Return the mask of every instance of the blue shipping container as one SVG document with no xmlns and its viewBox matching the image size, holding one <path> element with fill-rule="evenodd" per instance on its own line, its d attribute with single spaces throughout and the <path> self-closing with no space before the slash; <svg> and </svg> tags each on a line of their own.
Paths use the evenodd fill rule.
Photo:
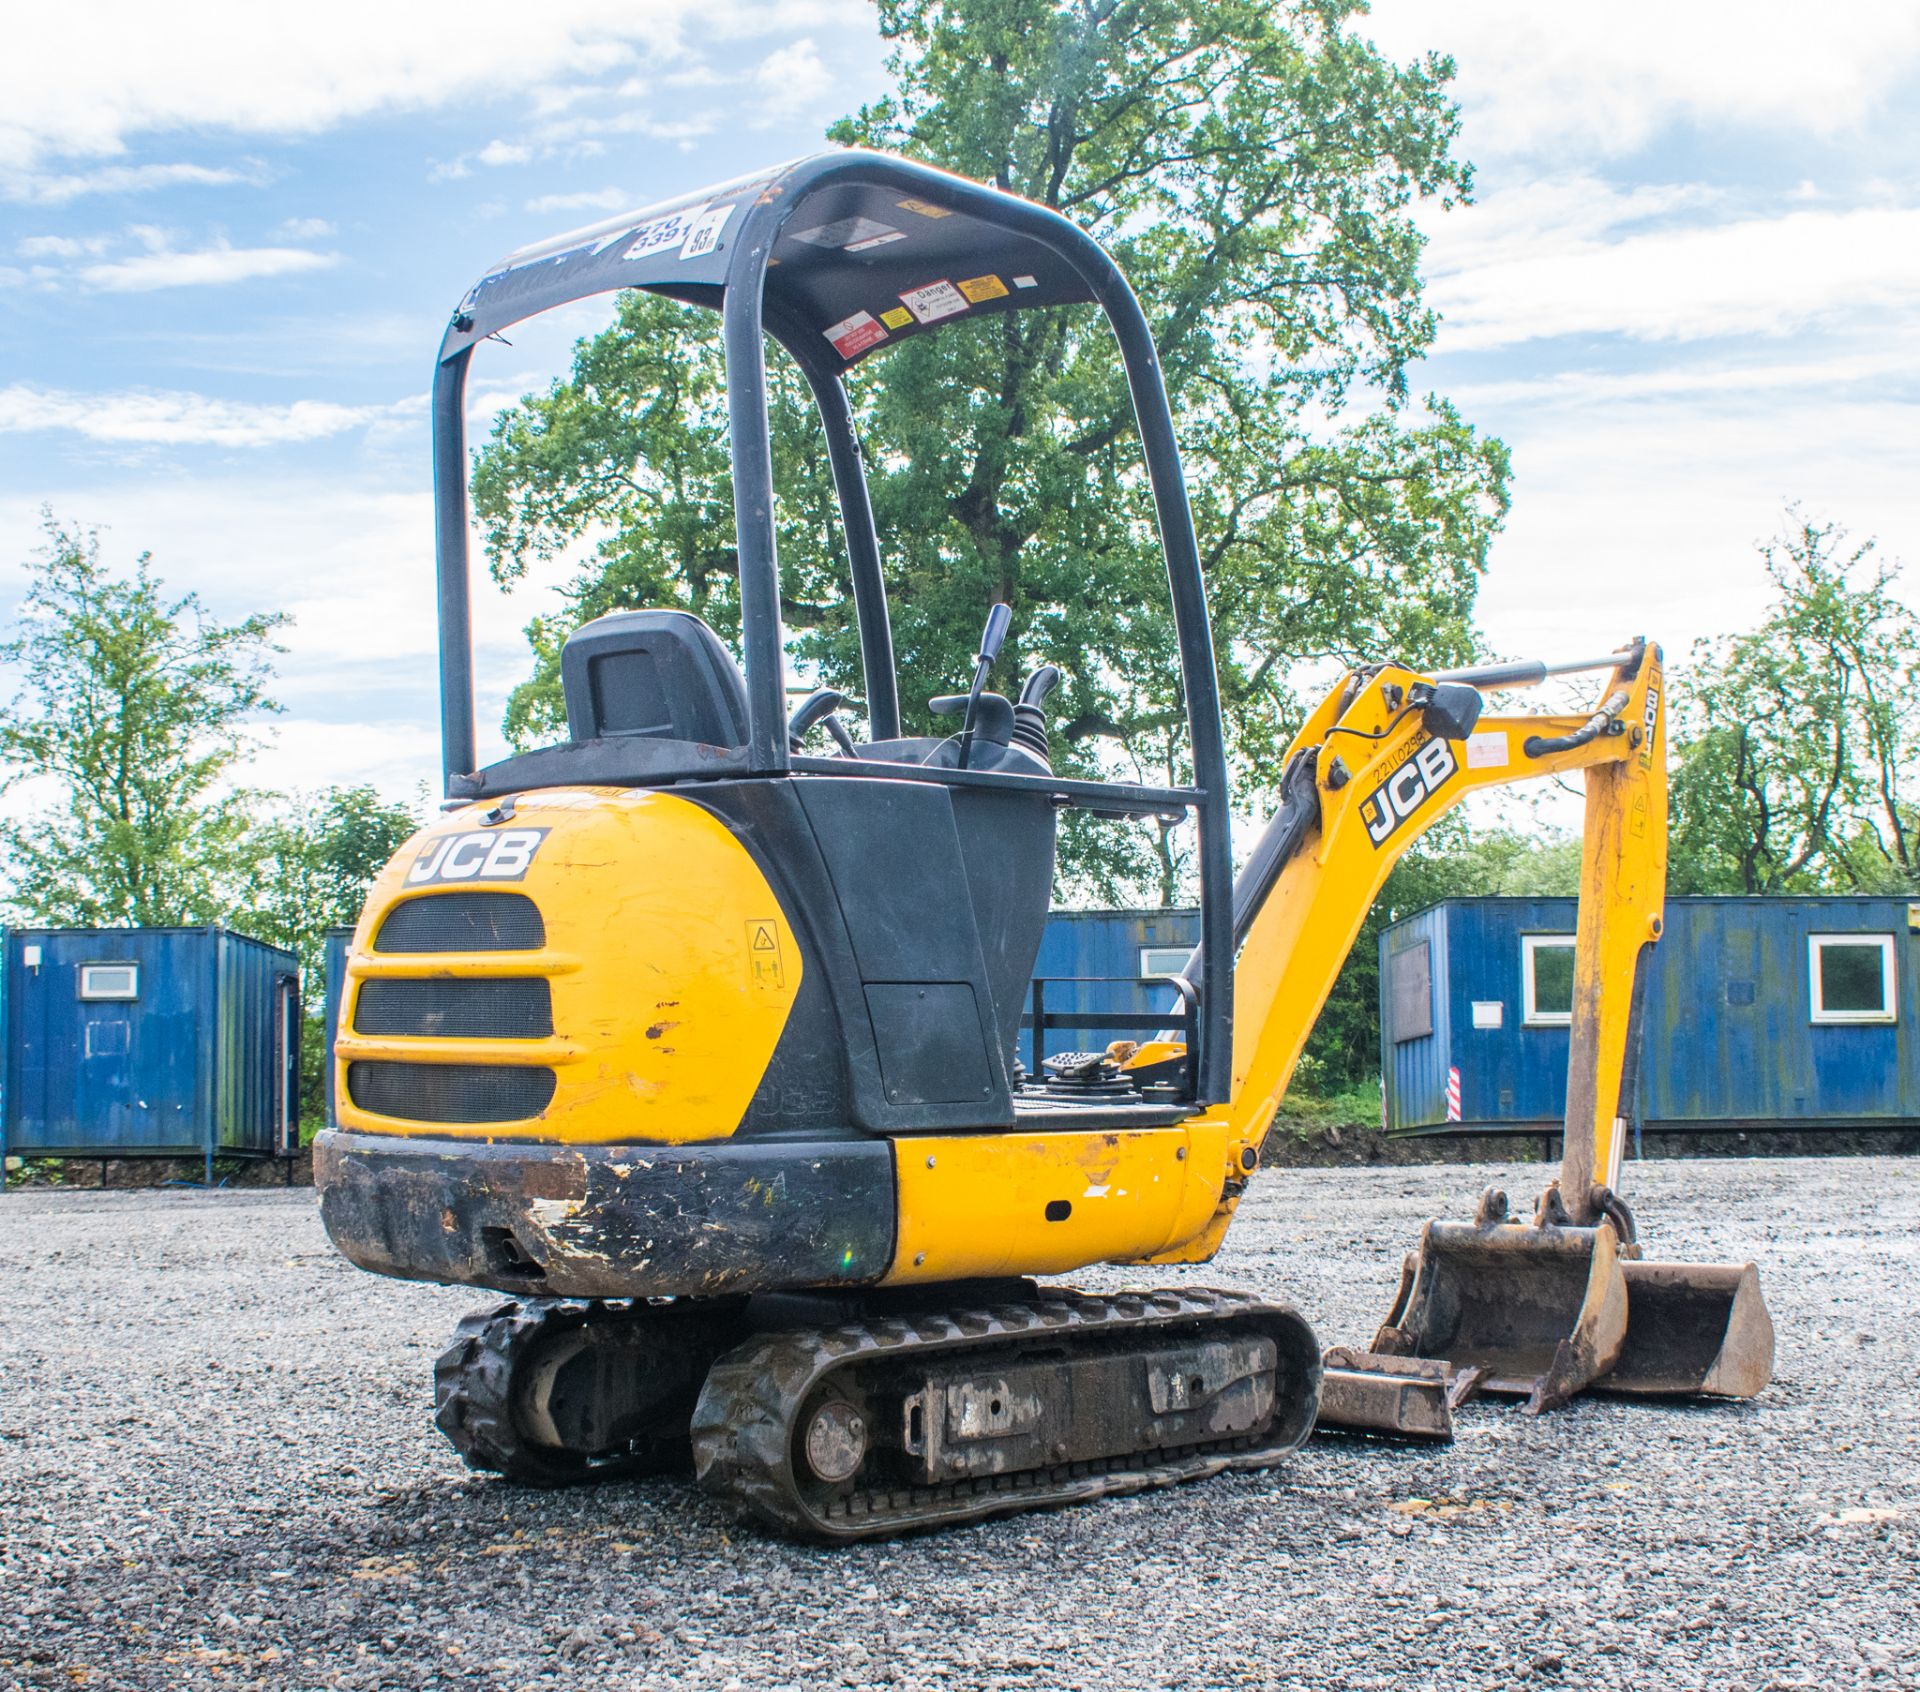
<svg viewBox="0 0 1920 1692">
<path fill-rule="evenodd" d="M 272 1155 L 296 1147 L 300 1016 L 297 960 L 292 953 L 228 931 L 205 929 L 12 930 L 4 934 L 0 960 L 0 1156 L 101 1156 Z"/>
<path fill-rule="evenodd" d="M 1646 1128 L 1843 1128 L 1908 1126 L 1920 1121 L 1920 905 L 1891 897 L 1672 898 L 1648 973 L 1637 1109 Z M 1380 937 L 1380 1002 L 1386 1118 L 1391 1130 L 1542 1129 L 1563 1119 L 1568 1041 L 1566 1017 L 1577 903 L 1571 899 L 1487 898 L 1448 901 L 1389 926 Z M 1449 1078 L 1457 1070 L 1458 1116 L 1449 1124 Z"/>
</svg>

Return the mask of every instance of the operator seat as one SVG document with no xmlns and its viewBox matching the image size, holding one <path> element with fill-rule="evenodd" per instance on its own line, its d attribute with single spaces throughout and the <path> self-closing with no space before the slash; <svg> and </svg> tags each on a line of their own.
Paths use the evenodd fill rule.
<svg viewBox="0 0 1920 1692">
<path fill-rule="evenodd" d="M 712 629 L 696 615 L 671 608 L 611 612 L 582 625 L 567 638 L 561 653 L 562 685 L 570 736 L 575 742 L 627 736 L 684 741 L 730 748 L 745 746 L 749 735 L 745 683 L 731 655 Z"/>
</svg>

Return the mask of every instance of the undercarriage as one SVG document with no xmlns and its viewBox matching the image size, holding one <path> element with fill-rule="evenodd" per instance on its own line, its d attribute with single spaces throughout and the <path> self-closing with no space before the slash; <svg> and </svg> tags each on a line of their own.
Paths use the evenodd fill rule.
<svg viewBox="0 0 1920 1692">
<path fill-rule="evenodd" d="M 555 1485 L 692 1468 L 704 1487 L 788 1535 L 825 1542 L 857 1540 L 1138 1491 L 1279 1462 L 1312 1432 L 1319 1395 L 1320 1355 L 1309 1325 L 1287 1305 L 1198 1288 L 1101 1295 L 1006 1281 L 856 1298 L 784 1296 L 726 1301 L 517 1300 L 467 1318 L 436 1369 L 438 1421 L 469 1464 L 527 1484 Z"/>
</svg>

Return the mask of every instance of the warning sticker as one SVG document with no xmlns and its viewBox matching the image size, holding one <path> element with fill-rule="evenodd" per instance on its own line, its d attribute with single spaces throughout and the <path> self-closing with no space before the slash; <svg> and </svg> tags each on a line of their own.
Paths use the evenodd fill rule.
<svg viewBox="0 0 1920 1692">
<path fill-rule="evenodd" d="M 823 333 L 843 359 L 852 359 L 862 352 L 888 338 L 886 329 L 869 313 L 862 310 L 827 328 Z"/>
<path fill-rule="evenodd" d="M 688 239 L 694 226 L 705 214 L 708 206 L 703 202 L 649 221 L 633 231 L 630 243 L 622 256 L 624 261 L 634 261 L 680 245 Z"/>
<path fill-rule="evenodd" d="M 913 289 L 904 291 L 898 296 L 921 324 L 930 324 L 968 310 L 968 301 L 950 281 L 941 280 Z"/>
<path fill-rule="evenodd" d="M 718 247 L 720 238 L 735 208 L 730 204 L 710 208 L 694 220 L 679 255 L 682 261 L 699 258 L 711 253 Z"/>
<path fill-rule="evenodd" d="M 1012 278 L 1015 287 L 1021 289 L 1029 289 L 1037 286 L 1037 279 L 1031 275 L 1017 275 Z"/>
<path fill-rule="evenodd" d="M 908 198 L 897 201 L 897 205 L 901 208 L 931 219 L 943 219 L 952 215 L 950 211 L 917 198 Z"/>
<path fill-rule="evenodd" d="M 1509 766 L 1510 758 L 1509 740 L 1505 730 L 1496 730 L 1471 733 L 1466 742 L 1466 764 L 1468 768 L 1497 768 Z"/>
<path fill-rule="evenodd" d="M 957 284 L 959 292 L 970 302 L 975 303 L 1007 296 L 1009 291 L 997 276 L 989 274 L 961 281 Z"/>
<path fill-rule="evenodd" d="M 858 216 L 850 216 L 807 230 L 794 232 L 795 239 L 824 248 L 856 251 L 904 238 L 904 232 L 878 221 Z"/>
<path fill-rule="evenodd" d="M 912 313 L 903 306 L 898 306 L 883 312 L 879 319 L 889 330 L 902 328 L 913 321 Z"/>
<path fill-rule="evenodd" d="M 784 984 L 784 971 L 777 924 L 773 919 L 758 919 L 746 922 L 749 979 L 753 986 L 768 990 L 779 990 Z"/>
</svg>

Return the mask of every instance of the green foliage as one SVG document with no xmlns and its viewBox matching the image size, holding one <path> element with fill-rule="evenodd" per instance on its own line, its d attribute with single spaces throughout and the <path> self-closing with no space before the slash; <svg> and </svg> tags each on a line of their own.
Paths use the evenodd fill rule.
<svg viewBox="0 0 1920 1692">
<path fill-rule="evenodd" d="M 1898 566 L 1875 558 L 1873 540 L 1852 547 L 1838 525 L 1812 523 L 1793 511 L 1786 535 L 1761 549 L 1775 595 L 1767 617 L 1753 631 L 1701 642 L 1677 678 L 1671 891 L 1675 893 L 1774 893 L 1816 889 L 1909 891 L 1920 887 L 1920 707 L 1912 683 L 1920 668 L 1920 621 L 1897 595 Z"/>
<path fill-rule="evenodd" d="M 1378 936 L 1385 926 L 1448 898 L 1494 895 L 1545 897 L 1578 895 L 1581 851 L 1578 838 L 1556 834 L 1531 836 L 1500 829 L 1469 839 L 1458 817 L 1442 822 L 1409 851 L 1392 872 L 1362 929 L 1310 1038 L 1287 1098 L 1330 1097 L 1379 1077 Z"/>
<path fill-rule="evenodd" d="M 300 1114 L 304 1141 L 324 1119 L 325 1027 L 325 943 L 328 930 L 355 924 L 372 880 L 418 827 L 425 807 L 424 792 L 412 806 L 385 802 L 370 785 L 334 788 L 292 804 L 259 826 L 251 843 L 258 870 L 254 902 L 238 922 L 249 934 L 293 950 L 300 957 L 303 1006 L 307 1021 L 302 1043 Z"/>
<path fill-rule="evenodd" d="M 246 725 L 256 714 L 279 709 L 266 692 L 279 615 L 255 615 L 227 625 L 213 620 L 195 594 L 170 598 L 144 553 L 129 572 L 117 572 L 101 562 L 97 532 L 63 527 L 46 513 L 47 547 L 28 567 L 31 579 L 14 638 L 0 644 L 0 662 L 19 668 L 22 682 L 0 725 L 0 791 L 32 780 L 32 796 L 49 795 L 45 808 L 0 819 L 0 844 L 11 869 L 10 907 L 21 922 L 80 926 L 197 924 L 225 919 L 247 871 L 247 837 L 253 800 L 230 783 L 252 748 Z"/>
<path fill-rule="evenodd" d="M 1471 174 L 1451 153 L 1457 122 L 1445 59 L 1396 66 L 1344 27 L 1360 8 L 1346 0 L 881 0 L 895 91 L 833 127 L 833 139 L 911 154 L 1059 209 L 1113 250 L 1145 305 L 1160 348 L 1194 501 L 1239 792 L 1250 808 L 1270 789 L 1305 690 L 1333 664 L 1392 653 L 1439 663 L 1471 652 L 1470 614 L 1489 543 L 1506 510 L 1507 454 L 1440 401 L 1411 402 L 1405 370 L 1428 347 L 1435 323 L 1421 296 L 1415 204 L 1465 198 Z M 963 681 L 987 605 L 1004 598 L 1016 611 L 1002 676 L 1054 661 L 1068 677 L 1054 704 L 1057 761 L 1076 772 L 1184 780 L 1189 761 L 1163 568 L 1113 339 L 1088 307 L 962 321 L 877 354 L 850 378 L 881 535 L 909 732 L 929 729 L 922 701 Z M 580 344 L 568 376 L 501 415 L 475 469 L 474 500 L 496 576 L 511 581 L 533 561 L 588 551 L 561 616 L 531 624 L 535 672 L 509 704 L 507 731 L 522 746 L 558 729 L 557 646 L 577 620 L 623 605 L 684 605 L 735 638 L 738 612 L 721 366 L 710 320 L 668 300 L 625 296 L 612 328 Z M 825 456 L 797 374 L 774 353 L 773 435 L 784 611 L 792 656 L 810 677 L 862 696 L 857 637 Z M 1063 892 L 1076 899 L 1179 899 L 1188 875 L 1186 836 L 1071 818 L 1062 845 Z"/>
</svg>

